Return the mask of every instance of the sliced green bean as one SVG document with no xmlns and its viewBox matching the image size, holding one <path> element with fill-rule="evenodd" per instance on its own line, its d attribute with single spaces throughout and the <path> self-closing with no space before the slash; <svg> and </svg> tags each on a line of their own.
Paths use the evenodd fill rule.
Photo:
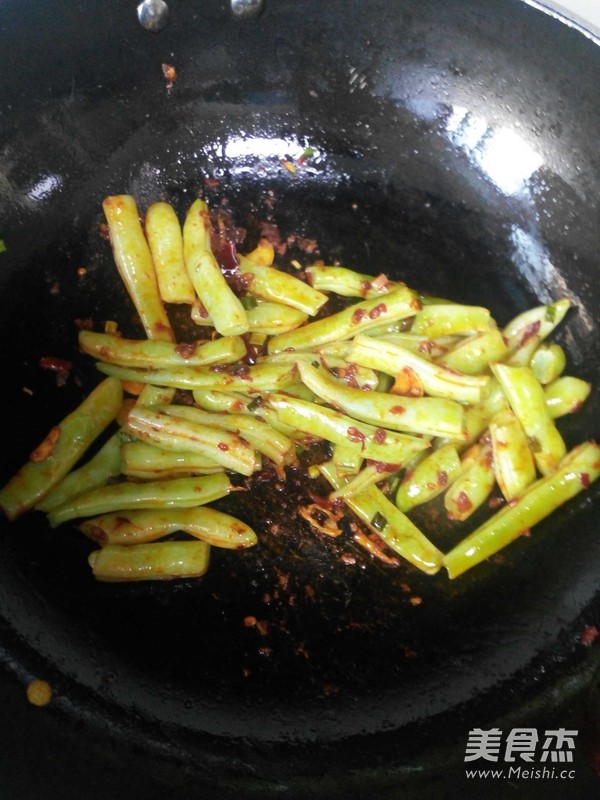
<svg viewBox="0 0 600 800">
<path fill-rule="evenodd" d="M 547 409 L 546 400 L 543 389 L 529 367 L 514 367 L 503 364 L 492 365 L 493 371 L 500 384 L 508 402 L 523 428 L 528 439 L 536 465 L 543 475 L 547 475 L 555 469 L 566 452 L 566 446 Z"/>
<path fill-rule="evenodd" d="M 166 369 L 139 369 L 98 362 L 96 366 L 103 373 L 120 379 L 161 386 L 183 389 L 211 389 L 225 391 L 239 391 L 247 393 L 265 391 L 273 389 L 287 389 L 297 381 L 294 364 L 281 363 L 277 364 L 265 363 L 247 367 L 217 370 L 209 367 L 182 367 Z"/>
<path fill-rule="evenodd" d="M 163 341 L 139 340 L 124 339 L 113 335 L 81 330 L 79 334 L 79 345 L 84 352 L 102 361 L 119 365 L 154 369 L 184 366 L 207 366 L 215 364 L 233 364 L 246 356 L 246 345 L 240 336 L 225 336 L 210 341 L 179 344 Z"/>
<path fill-rule="evenodd" d="M 88 559 L 94 575 L 97 580 L 112 582 L 117 581 L 168 580 L 200 577 L 206 573 L 209 563 L 210 545 L 202 541 L 169 541 L 127 546 L 111 545 L 91 553 Z"/>
<path fill-rule="evenodd" d="M 91 444 L 114 419 L 119 411 L 122 403 L 122 389 L 119 381 L 111 378 L 104 381 L 91 392 L 81 405 L 50 430 L 46 438 L 31 455 L 29 460 L 0 491 L 0 507 L 10 520 L 14 520 L 41 501 L 62 479 L 71 469 Z"/>
<path fill-rule="evenodd" d="M 360 470 L 364 459 L 361 451 L 352 443 L 339 443 L 334 445 L 333 451 L 332 462 L 340 474 L 345 475 L 356 475 Z"/>
<path fill-rule="evenodd" d="M 413 470 L 408 471 L 402 480 L 395 497 L 396 504 L 401 511 L 407 512 L 414 507 L 432 499 L 446 490 L 460 473 L 461 469 L 461 462 L 456 448 L 452 444 L 447 444 L 425 456 Z"/>
<path fill-rule="evenodd" d="M 84 492 L 104 485 L 112 478 L 118 477 L 121 473 L 121 440 L 119 434 L 113 434 L 98 452 L 86 463 L 78 469 L 70 472 L 36 505 L 37 509 L 46 512 L 62 504 Z"/>
<path fill-rule="evenodd" d="M 378 464 L 369 464 L 359 471 L 352 477 L 339 467 L 334 458 L 332 461 L 335 465 L 340 476 L 349 477 L 348 483 L 343 484 L 340 488 L 329 495 L 330 500 L 342 499 L 356 495 L 373 485 L 388 478 L 396 473 L 395 469 L 388 470 Z"/>
<path fill-rule="evenodd" d="M 318 357 L 312 352 L 283 352 L 264 357 L 258 363 L 286 363 L 298 366 L 303 363 L 321 371 L 321 367 L 325 368 L 324 372 L 328 372 L 335 381 L 336 385 L 347 384 L 355 388 L 368 391 L 377 389 L 379 384 L 379 376 L 374 370 L 352 364 L 346 360 L 333 355 L 322 355 Z"/>
<path fill-rule="evenodd" d="M 566 366 L 566 356 L 562 347 L 556 343 L 544 344 L 537 348 L 530 361 L 530 365 L 534 375 L 543 386 L 556 380 L 562 373 Z"/>
<path fill-rule="evenodd" d="M 600 449 L 596 443 L 590 441 L 577 446 L 562 460 L 555 472 L 539 479 L 528 487 L 517 501 L 504 507 L 451 550 L 443 559 L 450 578 L 454 578 L 493 555 L 519 537 L 529 532 L 532 527 L 548 516 L 559 507 L 584 490 L 600 476 Z"/>
<path fill-rule="evenodd" d="M 534 459 L 523 428 L 520 422 L 511 410 L 507 409 L 495 415 L 490 422 L 489 427 L 493 452 L 494 473 L 498 484 L 505 498 L 509 501 L 520 495 L 526 487 L 536 479 L 536 472 Z"/>
<path fill-rule="evenodd" d="M 325 266 L 315 265 L 306 268 L 305 273 L 311 286 L 322 292 L 329 292 L 346 297 L 360 297 L 367 298 L 380 297 L 399 286 L 397 282 L 390 282 L 383 274 L 375 279 L 372 275 L 362 274 L 350 269 L 338 266 Z"/>
<path fill-rule="evenodd" d="M 442 336 L 434 339 L 423 335 L 418 335 L 412 332 L 398 332 L 378 334 L 376 331 L 370 330 L 367 335 L 398 345 L 423 358 L 430 361 L 438 359 L 442 360 L 443 356 L 453 347 L 458 343 L 462 342 L 464 337 L 452 336 Z"/>
<path fill-rule="evenodd" d="M 239 270 L 243 279 L 247 285 L 247 292 L 251 295 L 266 300 L 292 307 L 310 316 L 314 316 L 327 301 L 328 297 L 292 275 L 281 271 L 273 267 L 256 263 L 244 256 L 238 255 L 240 262 Z"/>
<path fill-rule="evenodd" d="M 492 328 L 461 341 L 440 358 L 439 362 L 447 367 L 461 372 L 468 375 L 479 375 L 487 369 L 490 363 L 502 361 L 508 351 L 501 332 L 496 328 Z"/>
<path fill-rule="evenodd" d="M 569 300 L 565 298 L 552 303 L 529 309 L 517 316 L 504 327 L 503 334 L 506 339 L 509 354 L 513 354 L 527 343 L 532 337 L 536 337 L 537 342 L 544 340 L 559 324 L 566 314 L 571 304 Z"/>
<path fill-rule="evenodd" d="M 94 516 L 117 511 L 124 511 L 140 508 L 148 509 L 187 508 L 207 504 L 227 495 L 233 488 L 225 472 L 207 476 L 178 478 L 169 480 L 140 483 L 125 482 L 101 487 L 85 493 L 51 511 L 47 517 L 53 528 L 75 518 Z"/>
<path fill-rule="evenodd" d="M 313 403 L 309 403 L 279 394 L 269 394 L 266 401 L 276 410 L 281 421 L 302 430 L 311 435 L 334 443 L 349 446 L 353 443 L 364 458 L 396 465 L 402 465 L 416 453 L 430 446 L 428 442 L 416 437 L 410 436 L 363 423 L 338 412 Z"/>
<path fill-rule="evenodd" d="M 397 345 L 367 336 L 358 335 L 354 340 L 349 360 L 361 365 L 384 372 L 395 377 L 405 373 L 410 385 L 420 385 L 426 394 L 467 403 L 478 403 L 484 397 L 489 383 L 489 376 L 473 376 L 465 375 L 432 363 Z"/>
<path fill-rule="evenodd" d="M 146 384 L 137 399 L 136 406 L 143 407 L 151 407 L 157 405 L 165 405 L 171 403 L 175 394 L 175 389 L 164 387 L 155 387 L 150 384 Z"/>
<path fill-rule="evenodd" d="M 228 284 L 210 248 L 210 221 L 206 203 L 199 199 L 192 204 L 186 216 L 183 229 L 183 245 L 184 259 L 187 271 L 196 293 L 209 315 L 216 330 L 223 335 L 241 335 L 249 330 L 248 320 L 243 306 Z"/>
<path fill-rule="evenodd" d="M 278 303 L 268 302 L 262 302 L 247 311 L 250 333 L 262 333 L 269 336 L 293 330 L 306 322 L 308 318 L 308 314 L 295 308 Z"/>
<path fill-rule="evenodd" d="M 116 265 L 144 327 L 148 338 L 169 341 L 176 340 L 173 332 L 160 295 L 152 256 L 140 222 L 138 209 L 134 198 L 128 195 L 108 196 L 102 203 L 108 225 L 110 241 Z"/>
<path fill-rule="evenodd" d="M 274 429 L 267 423 L 262 420 L 250 415 L 231 413 L 210 413 L 189 406 L 171 405 L 160 409 L 163 413 L 201 425 L 232 432 L 240 436 L 256 450 L 281 467 L 292 462 L 295 458 L 295 444 L 286 436 Z"/>
<path fill-rule="evenodd" d="M 155 202 L 147 210 L 145 220 L 145 231 L 155 267 L 160 294 L 165 303 L 191 304 L 195 301 L 196 295 L 185 266 L 183 255 L 183 241 L 181 227 L 175 211 L 171 205 L 165 202 Z"/>
<path fill-rule="evenodd" d="M 449 517 L 454 520 L 463 521 L 470 517 L 485 501 L 494 487 L 496 480 L 493 465 L 493 453 L 491 444 L 487 442 L 473 444 L 464 454 L 461 460 L 461 468 L 460 473 L 444 495 L 444 504 Z"/>
<path fill-rule="evenodd" d="M 439 572 L 444 556 L 427 538 L 408 517 L 401 512 L 381 491 L 378 487 L 372 485 L 358 494 L 347 497 L 343 500 L 355 515 L 366 524 L 372 532 L 377 534 L 393 551 L 427 574 L 431 575 Z M 320 465 L 319 470 L 330 483 L 334 489 L 339 490 L 344 483 L 344 478 L 339 475 L 331 463 Z"/>
<path fill-rule="evenodd" d="M 398 431 L 436 436 L 461 436 L 463 429 L 464 409 L 458 402 L 441 398 L 422 397 L 418 398 L 406 397 L 380 392 L 366 392 L 342 385 L 328 377 L 322 370 L 316 370 L 312 366 L 299 362 L 298 367 L 300 376 L 306 385 L 323 400 L 348 415 L 367 423 Z"/>
<path fill-rule="evenodd" d="M 129 431 L 142 440 L 152 443 L 164 449 L 175 451 L 194 452 L 209 458 L 223 467 L 248 476 L 252 474 L 257 464 L 254 451 L 247 441 L 230 432 L 194 422 L 152 409 L 142 409 L 134 408 L 130 413 L 127 427 Z"/>
<path fill-rule="evenodd" d="M 564 415 L 577 412 L 581 409 L 591 392 L 591 383 L 572 376 L 563 376 L 544 387 L 544 391 L 546 407 L 551 417 L 554 419 Z"/>
<path fill-rule="evenodd" d="M 201 454 L 187 451 L 169 451 L 141 441 L 130 441 L 121 446 L 122 473 L 129 477 L 135 477 L 143 479 L 157 479 L 198 474 L 212 474 L 223 471 L 223 467 L 212 459 Z"/>
<path fill-rule="evenodd" d="M 442 336 L 458 334 L 469 334 L 475 332 L 488 330 L 494 323 L 488 309 L 478 306 L 468 306 L 455 303 L 445 304 L 426 305 L 416 314 L 411 328 L 411 332 L 418 335 L 425 335 L 432 339 Z"/>
<path fill-rule="evenodd" d="M 269 341 L 269 353 L 276 353 L 288 350 L 305 350 L 337 340 L 349 339 L 378 325 L 412 316 L 421 307 L 412 291 L 405 286 L 401 286 L 383 297 L 362 301 L 327 317 L 310 323 L 294 331 L 276 336 Z"/>
<path fill-rule="evenodd" d="M 79 525 L 80 530 L 103 547 L 109 545 L 132 545 L 156 541 L 178 531 L 182 531 L 206 542 L 211 545 L 227 549 L 245 549 L 257 544 L 257 537 L 252 528 L 233 516 L 208 507 L 197 508 L 172 508 L 167 511 L 156 509 L 141 509 L 116 512 L 99 516 L 86 520 Z"/>
</svg>

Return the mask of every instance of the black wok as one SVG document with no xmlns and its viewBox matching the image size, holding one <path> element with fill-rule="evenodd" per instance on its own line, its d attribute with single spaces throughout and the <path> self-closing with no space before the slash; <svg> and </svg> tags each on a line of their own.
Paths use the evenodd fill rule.
<svg viewBox="0 0 600 800">
<path fill-rule="evenodd" d="M 171 3 L 171 24 L 157 36 L 140 29 L 133 4 L 47 2 L 1 4 L 0 235 L 8 248 L 0 256 L 0 360 L 2 372 L 2 482 L 10 476 L 45 433 L 98 379 L 92 364 L 76 351 L 77 320 L 118 319 L 124 330 L 140 331 L 99 229 L 101 198 L 110 193 L 132 192 L 143 207 L 164 196 L 181 212 L 200 193 L 214 206 L 224 202 L 252 237 L 259 219 L 318 242 L 321 257 L 375 274 L 384 270 L 410 284 L 456 300 L 489 306 L 500 325 L 528 306 L 567 295 L 576 306 L 558 338 L 569 352 L 569 370 L 600 386 L 599 192 L 600 53 L 596 42 L 535 8 L 516 1 L 293 2 L 271 0 L 258 20 L 235 21 L 224 2 Z M 90 545 L 73 529 L 49 530 L 41 514 L 1 527 L 0 594 L 4 718 L 0 775 L 7 797 L 77 797 L 286 796 L 291 797 L 504 796 L 505 786 L 465 782 L 462 761 L 470 728 L 578 726 L 577 780 L 559 785 L 520 783 L 521 796 L 590 796 L 599 790 L 588 757 L 595 741 L 595 676 L 599 650 L 580 644 L 585 626 L 600 625 L 599 486 L 561 510 L 502 556 L 455 581 L 379 566 L 347 544 L 322 542 L 294 520 L 293 509 L 307 488 L 293 477 L 286 486 L 270 485 L 234 508 L 261 532 L 261 545 L 248 554 L 216 553 L 206 579 L 163 586 L 96 584 L 86 565 Z M 561 424 L 569 445 L 598 434 L 599 396 L 597 388 L 582 412 Z M 26 706 L 23 686 L 36 675 L 52 683 L 55 699 L 43 711 Z M 65 387 L 38 364 L 43 355 L 74 362 Z M 292 176 L 279 162 L 311 145 L 318 152 L 306 167 Z M 457 533 L 437 516 L 426 521 L 438 546 L 448 548 Z M 267 623 L 266 636 L 242 623 L 248 614 Z M 175 65 L 178 79 L 168 90 L 161 64 Z"/>
</svg>

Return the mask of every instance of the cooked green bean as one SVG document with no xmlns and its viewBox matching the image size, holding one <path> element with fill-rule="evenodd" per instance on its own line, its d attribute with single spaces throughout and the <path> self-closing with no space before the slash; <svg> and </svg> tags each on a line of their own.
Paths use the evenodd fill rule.
<svg viewBox="0 0 600 800">
<path fill-rule="evenodd" d="M 464 341 L 464 337 L 450 336 L 442 336 L 434 339 L 423 335 L 418 335 L 411 332 L 401 332 L 383 333 L 379 334 L 374 330 L 369 330 L 366 335 L 396 344 L 411 352 L 416 354 L 427 360 L 434 360 L 438 359 L 443 360 L 443 356 L 453 347 L 460 342 Z"/>
<path fill-rule="evenodd" d="M 130 441 L 121 446 L 122 473 L 126 476 L 147 479 L 157 479 L 198 474 L 212 474 L 223 471 L 223 467 L 212 459 L 201 454 L 187 451 L 174 451 L 166 450 L 142 441 Z"/>
<path fill-rule="evenodd" d="M 230 413 L 210 413 L 188 406 L 172 405 L 158 409 L 162 413 L 205 426 L 221 430 L 233 432 L 240 436 L 256 450 L 264 455 L 276 464 L 282 466 L 291 463 L 295 457 L 295 444 L 286 436 L 274 429 L 267 423 L 256 417 L 249 415 Z"/>
<path fill-rule="evenodd" d="M 84 352 L 104 362 L 139 368 L 150 368 L 154 369 L 184 366 L 207 366 L 215 364 L 234 364 L 246 356 L 246 345 L 240 336 L 226 336 L 203 342 L 196 341 L 188 344 L 149 340 L 131 340 L 112 335 L 83 330 L 79 334 L 79 345 Z"/>
<path fill-rule="evenodd" d="M 347 268 L 336 266 L 325 266 L 315 265 L 306 268 L 305 273 L 311 286 L 322 292 L 329 292 L 346 297 L 361 297 L 369 299 L 375 297 L 381 297 L 398 286 L 398 282 L 390 282 L 383 274 L 375 279 L 373 275 L 362 274 Z"/>
<path fill-rule="evenodd" d="M 328 377 L 324 371 L 315 369 L 308 364 L 298 362 L 298 369 L 303 382 L 320 398 L 346 414 L 367 423 L 398 431 L 436 436 L 461 436 L 463 431 L 464 409 L 459 403 L 441 398 L 424 397 L 418 398 L 406 397 L 375 391 L 367 392 L 346 386 Z"/>
<path fill-rule="evenodd" d="M 103 373 L 120 379 L 161 386 L 183 389 L 210 389 L 226 391 L 257 392 L 275 389 L 287 389 L 297 381 L 294 365 L 285 363 L 277 364 L 264 363 L 248 367 L 215 370 L 209 367 L 181 367 L 165 369 L 139 369 L 98 362 L 96 366 Z"/>
<path fill-rule="evenodd" d="M 488 309 L 478 306 L 470 306 L 453 303 L 445 304 L 426 305 L 416 314 L 411 328 L 411 333 L 419 335 L 425 335 L 432 339 L 442 336 L 458 334 L 467 334 L 475 332 L 488 330 L 494 323 Z"/>
<path fill-rule="evenodd" d="M 202 541 L 168 541 L 128 546 L 111 545 L 91 553 L 88 559 L 95 578 L 102 581 L 129 581 L 182 579 L 200 577 L 206 573 L 209 563 L 210 545 Z"/>
<path fill-rule="evenodd" d="M 47 517 L 53 528 L 75 518 L 95 516 L 102 514 L 139 508 L 147 509 L 186 508 L 204 505 L 227 495 L 233 487 L 225 472 L 209 476 L 177 478 L 169 480 L 142 483 L 125 482 L 101 487 L 85 493 L 52 510 Z"/>
<path fill-rule="evenodd" d="M 239 270 L 246 285 L 246 289 L 249 294 L 258 298 L 292 307 L 310 316 L 314 316 L 327 300 L 327 296 L 292 275 L 281 271 L 273 267 L 256 263 L 244 256 L 238 255 L 240 263 Z"/>
<path fill-rule="evenodd" d="M 355 388 L 368 391 L 377 389 L 379 384 L 379 376 L 374 370 L 352 364 L 346 360 L 333 355 L 322 355 L 318 357 L 312 352 L 284 352 L 270 355 L 260 359 L 259 363 L 288 363 L 298 367 L 303 363 L 324 372 L 328 371 L 337 385 L 346 383 Z"/>
<path fill-rule="evenodd" d="M 543 385 L 549 384 L 557 379 L 562 373 L 566 366 L 566 356 L 562 347 L 554 342 L 550 344 L 543 344 L 537 348 L 530 361 L 530 366 L 537 380 Z"/>
<path fill-rule="evenodd" d="M 270 302 L 263 302 L 246 311 L 250 333 L 262 333 L 269 336 L 293 330 L 304 324 L 308 318 L 308 314 L 295 308 L 278 303 Z"/>
<path fill-rule="evenodd" d="M 144 327 L 148 338 L 174 342 L 175 338 L 159 292 L 157 280 L 150 250 L 142 229 L 136 203 L 133 197 L 126 195 L 108 196 L 103 202 L 103 208 L 107 220 L 111 245 L 116 265 Z"/>
<path fill-rule="evenodd" d="M 565 298 L 552 303 L 529 309 L 517 316 L 504 327 L 503 334 L 507 342 L 508 353 L 512 356 L 533 338 L 536 343 L 543 341 L 559 324 L 566 314 L 571 304 L 569 300 Z M 521 363 L 517 365 L 525 366 Z"/>
<path fill-rule="evenodd" d="M 339 443 L 334 445 L 333 451 L 332 462 L 340 474 L 345 475 L 356 475 L 360 470 L 364 460 L 362 452 L 352 443 Z"/>
<path fill-rule="evenodd" d="M 514 367 L 503 364 L 496 364 L 491 367 L 514 413 L 523 427 L 533 453 L 536 465 L 542 474 L 546 475 L 553 471 L 566 453 L 566 446 L 547 409 L 545 396 L 542 388 L 529 367 Z"/>
<path fill-rule="evenodd" d="M 188 274 L 198 297 L 210 316 L 213 325 L 221 335 L 241 335 L 249 330 L 248 320 L 244 309 L 239 299 L 229 286 L 210 248 L 210 221 L 206 203 L 198 198 L 189 209 L 183 226 L 183 244 L 184 260 Z"/>
<path fill-rule="evenodd" d="M 205 506 L 196 508 L 172 508 L 167 511 L 156 509 L 141 509 L 115 512 L 87 519 L 78 526 L 80 530 L 103 547 L 109 545 L 132 545 L 155 541 L 178 531 L 182 531 L 206 542 L 211 545 L 227 549 L 245 549 L 257 544 L 257 536 L 250 526 L 230 515 Z"/>
<path fill-rule="evenodd" d="M 479 375 L 487 369 L 490 363 L 501 361 L 507 353 L 507 348 L 501 332 L 495 327 L 487 331 L 484 331 L 461 341 L 440 357 L 438 362 L 449 368 L 456 370 L 468 375 Z"/>
<path fill-rule="evenodd" d="M 147 210 L 145 220 L 145 231 L 155 268 L 160 294 L 164 302 L 180 304 L 191 304 L 196 300 L 196 295 L 185 266 L 183 255 L 183 241 L 181 227 L 175 211 L 171 205 L 165 202 L 155 202 Z"/>
<path fill-rule="evenodd" d="M 356 495 L 365 490 L 371 486 L 384 480 L 397 472 L 394 468 L 387 470 L 379 464 L 370 464 L 365 467 L 352 476 L 341 468 L 335 459 L 335 450 L 332 462 L 336 468 L 339 475 L 345 478 L 349 478 L 348 482 L 343 484 L 340 488 L 329 495 L 330 500 L 342 499 Z M 336 445 L 336 451 L 340 447 Z"/>
<path fill-rule="evenodd" d="M 450 551 L 443 559 L 450 578 L 454 578 L 493 555 L 519 537 L 529 532 L 532 527 L 548 516 L 559 507 L 584 490 L 600 476 L 600 449 L 596 443 L 591 441 L 579 445 L 566 455 L 555 471 L 531 484 L 514 504 L 506 505 Z"/>
<path fill-rule="evenodd" d="M 536 477 L 534 458 L 530 448 L 522 425 L 509 408 L 495 415 L 490 422 L 489 428 L 493 452 L 494 473 L 498 484 L 505 498 L 509 501 L 520 495 L 526 487 L 534 481 Z"/>
<path fill-rule="evenodd" d="M 434 396 L 469 403 L 478 403 L 485 395 L 489 382 L 489 376 L 473 376 L 465 375 L 432 363 L 397 345 L 367 336 L 358 335 L 354 340 L 349 360 L 363 366 L 382 371 L 397 378 L 400 374 L 406 377 L 408 389 L 406 393 L 413 392 L 418 395 L 425 393 Z"/>
<path fill-rule="evenodd" d="M 50 430 L 43 442 L 33 451 L 29 460 L 0 491 L 0 507 L 9 519 L 15 519 L 41 501 L 71 469 L 91 444 L 115 418 L 122 404 L 122 389 L 119 381 L 111 378 L 105 380 L 91 392 L 81 405 Z"/>
<path fill-rule="evenodd" d="M 130 413 L 127 426 L 128 430 L 141 439 L 152 443 L 164 449 L 175 451 L 194 452 L 210 458 L 223 467 L 248 476 L 255 470 L 256 460 L 254 451 L 247 441 L 228 431 L 218 429 L 160 412 L 154 409 L 142 409 L 134 408 Z"/>
<path fill-rule="evenodd" d="M 427 574 L 433 575 L 439 571 L 443 560 L 443 555 L 427 538 L 408 517 L 401 512 L 376 486 L 371 486 L 357 494 L 344 498 L 345 504 L 375 533 L 395 552 Z M 319 470 L 337 491 L 344 484 L 344 478 L 339 476 L 331 463 L 320 464 Z M 373 525 L 373 520 L 377 520 L 377 525 Z"/>
<path fill-rule="evenodd" d="M 112 435 L 99 451 L 86 463 L 78 469 L 70 472 L 36 505 L 37 509 L 46 512 L 64 503 L 83 492 L 106 484 L 109 479 L 118 477 L 121 473 L 121 440 L 118 433 Z"/>
<path fill-rule="evenodd" d="M 146 384 L 137 399 L 136 404 L 139 407 L 151 407 L 157 405 L 165 405 L 171 402 L 175 394 L 175 389 L 164 387 L 157 387 L 150 384 Z"/>
<path fill-rule="evenodd" d="M 450 443 L 428 453 L 413 469 L 408 471 L 402 480 L 395 497 L 396 504 L 401 511 L 406 512 L 418 505 L 422 504 L 444 492 L 461 472 L 461 462 L 456 448 Z"/>
<path fill-rule="evenodd" d="M 269 353 L 276 353 L 288 350 L 305 350 L 337 340 L 349 339 L 382 323 L 406 318 L 415 314 L 420 305 L 413 292 L 405 286 L 401 286 L 383 297 L 362 301 L 332 315 L 310 323 L 294 331 L 273 337 L 268 344 Z"/>
<path fill-rule="evenodd" d="M 577 412 L 581 409 L 591 392 L 591 383 L 572 376 L 563 376 L 544 387 L 544 391 L 546 407 L 550 415 L 553 419 L 568 414 Z"/>
<path fill-rule="evenodd" d="M 396 465 L 402 465 L 416 453 L 430 446 L 428 441 L 363 423 L 333 410 L 275 393 L 267 395 L 267 402 L 276 410 L 281 421 L 302 430 L 311 435 L 334 443 L 349 446 L 353 443 L 364 458 Z"/>
<path fill-rule="evenodd" d="M 470 517 L 485 501 L 494 487 L 496 481 L 493 466 L 493 453 L 491 444 L 484 442 L 472 445 L 464 454 L 461 460 L 461 466 L 460 473 L 444 495 L 444 504 L 449 517 L 454 520 L 463 521 Z"/>
</svg>

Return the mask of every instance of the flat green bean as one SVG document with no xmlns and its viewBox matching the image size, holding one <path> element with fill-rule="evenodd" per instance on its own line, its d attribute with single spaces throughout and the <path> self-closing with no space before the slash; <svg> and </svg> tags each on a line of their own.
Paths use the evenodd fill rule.
<svg viewBox="0 0 600 800">
<path fill-rule="evenodd" d="M 247 524 L 228 514 L 203 506 L 196 508 L 171 508 L 167 511 L 156 509 L 139 509 L 106 514 L 83 521 L 79 526 L 80 530 L 103 547 L 109 545 L 131 545 L 156 541 L 170 534 L 180 531 L 187 533 L 212 545 L 227 549 L 245 549 L 258 543 L 256 533 Z"/>
<path fill-rule="evenodd" d="M 206 573 L 209 563 L 210 545 L 203 541 L 168 541 L 128 546 L 111 545 L 92 552 L 88 559 L 95 578 L 101 581 L 128 581 L 185 579 L 199 577 Z"/>
<path fill-rule="evenodd" d="M 102 361 L 123 366 L 154 369 L 184 366 L 207 366 L 215 364 L 234 364 L 246 356 L 246 345 L 240 336 L 224 336 L 214 340 L 202 342 L 197 341 L 189 344 L 150 340 L 131 340 L 112 335 L 82 330 L 79 334 L 79 345 L 84 352 Z"/>
<path fill-rule="evenodd" d="M 45 439 L 31 455 L 29 460 L 0 491 L 0 507 L 9 519 L 14 520 L 41 501 L 66 475 L 92 443 L 115 418 L 122 404 L 122 390 L 120 382 L 110 377 L 96 387 L 80 405 L 51 430 Z"/>
<path fill-rule="evenodd" d="M 531 484 L 514 504 L 505 506 L 457 545 L 443 559 L 450 578 L 454 578 L 493 555 L 516 539 L 520 537 L 562 505 L 585 489 L 600 476 L 600 449 L 596 443 L 590 441 L 577 446 L 562 460 L 555 471 Z"/>
<path fill-rule="evenodd" d="M 178 478 L 169 480 L 140 483 L 125 482 L 101 487 L 80 495 L 73 500 L 51 510 L 48 517 L 51 526 L 55 527 L 73 519 L 95 516 L 111 512 L 132 510 L 138 508 L 147 509 L 186 508 L 204 505 L 227 495 L 233 488 L 229 479 L 224 472 L 207 476 Z"/>
<path fill-rule="evenodd" d="M 268 346 L 269 353 L 276 353 L 288 350 L 304 350 L 335 341 L 351 338 L 385 322 L 395 321 L 414 315 L 421 306 L 412 291 L 405 286 L 401 286 L 383 297 L 362 301 L 327 317 L 310 323 L 294 331 L 276 336 L 271 339 Z"/>
</svg>

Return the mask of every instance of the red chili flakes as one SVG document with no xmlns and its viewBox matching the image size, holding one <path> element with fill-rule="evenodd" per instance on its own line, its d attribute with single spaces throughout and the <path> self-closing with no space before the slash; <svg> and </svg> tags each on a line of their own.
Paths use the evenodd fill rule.
<svg viewBox="0 0 600 800">
<path fill-rule="evenodd" d="M 229 450 L 229 446 L 224 442 L 219 442 L 217 445 L 218 449 L 222 451 L 227 451 Z"/>
<path fill-rule="evenodd" d="M 196 348 L 196 344 L 192 343 L 182 343 L 175 346 L 175 351 L 181 358 L 185 359 L 189 359 L 194 355 Z"/>
<path fill-rule="evenodd" d="M 421 605 L 423 601 L 421 597 L 419 596 L 412 596 L 408 599 L 412 606 L 417 606 Z"/>
<path fill-rule="evenodd" d="M 387 307 L 384 303 L 380 303 L 372 309 L 369 313 L 369 318 L 373 320 L 377 318 L 383 314 L 387 311 Z"/>
<path fill-rule="evenodd" d="M 519 535 L 523 537 L 528 538 L 531 536 L 531 532 L 530 528 L 523 528 L 519 533 Z"/>
<path fill-rule="evenodd" d="M 362 449 L 364 449 L 365 443 L 365 436 L 360 430 L 353 426 L 350 426 L 347 430 L 347 436 L 349 440 L 356 443 L 360 442 Z"/>
<path fill-rule="evenodd" d="M 167 89 L 172 89 L 173 85 L 177 78 L 177 72 L 175 66 L 168 64 L 164 63 L 160 66 L 162 66 L 162 70 L 164 77 L 167 82 Z"/>
<path fill-rule="evenodd" d="M 378 444 L 382 444 L 385 442 L 387 434 L 386 430 L 382 428 L 377 428 L 373 437 L 374 441 Z"/>
<path fill-rule="evenodd" d="M 600 634 L 600 632 L 596 626 L 585 626 L 580 636 L 579 642 L 583 645 L 588 647 L 592 645 L 593 643 Z"/>
<path fill-rule="evenodd" d="M 438 484 L 441 486 L 446 486 L 448 482 L 448 475 L 447 471 L 441 469 L 438 473 Z"/>
<path fill-rule="evenodd" d="M 72 363 L 69 361 L 54 357 L 41 357 L 39 363 L 40 367 L 57 372 L 69 372 L 72 367 Z"/>
<path fill-rule="evenodd" d="M 265 620 L 260 620 L 256 622 L 256 628 L 259 634 L 263 636 L 267 635 L 269 627 L 269 623 Z"/>
<path fill-rule="evenodd" d="M 489 499 L 488 503 L 488 507 L 493 510 L 497 509 L 504 504 L 505 500 L 502 496 L 497 496 Z"/>
<path fill-rule="evenodd" d="M 580 474 L 580 482 L 584 489 L 588 488 L 590 484 L 590 480 L 589 473 L 585 473 L 583 472 L 581 473 Z"/>
<path fill-rule="evenodd" d="M 471 510 L 473 507 L 472 501 L 471 501 L 466 492 L 462 491 L 458 494 L 456 502 L 457 510 L 461 513 L 465 513 Z"/>
<path fill-rule="evenodd" d="M 406 410 L 404 406 L 398 405 L 394 406 L 390 408 L 390 413 L 399 415 L 404 414 Z"/>
<path fill-rule="evenodd" d="M 42 462 L 52 454 L 54 448 L 60 437 L 60 428 L 55 425 L 49 432 L 45 438 L 41 443 L 30 455 L 30 460 L 35 463 Z"/>
<path fill-rule="evenodd" d="M 352 324 L 359 324 L 368 313 L 362 308 L 357 308 L 354 312 L 351 319 Z"/>
<path fill-rule="evenodd" d="M 207 188 L 212 189 L 217 189 L 220 185 L 220 180 L 212 176 L 208 176 L 210 177 L 205 178 L 204 183 Z"/>
<path fill-rule="evenodd" d="M 257 621 L 256 617 L 252 616 L 246 616 L 243 621 L 244 627 L 252 627 L 256 626 L 257 622 Z"/>
<path fill-rule="evenodd" d="M 542 321 L 538 320 L 533 322 L 526 326 L 521 336 L 520 343 L 518 343 L 522 346 L 526 342 L 532 337 L 538 334 Z"/>
</svg>

